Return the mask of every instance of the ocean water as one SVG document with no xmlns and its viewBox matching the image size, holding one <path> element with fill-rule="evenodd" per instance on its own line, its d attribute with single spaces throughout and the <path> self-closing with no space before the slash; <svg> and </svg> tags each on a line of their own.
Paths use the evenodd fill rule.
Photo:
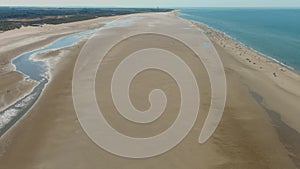
<svg viewBox="0 0 300 169">
<path fill-rule="evenodd" d="M 247 46 L 272 58 L 294 70 L 298 73 L 300 73 L 300 9 L 286 9 L 242 8 L 182 8 L 179 15 L 180 17 L 201 22 L 207 25 L 225 33 L 235 39 L 241 42 Z"/>
</svg>

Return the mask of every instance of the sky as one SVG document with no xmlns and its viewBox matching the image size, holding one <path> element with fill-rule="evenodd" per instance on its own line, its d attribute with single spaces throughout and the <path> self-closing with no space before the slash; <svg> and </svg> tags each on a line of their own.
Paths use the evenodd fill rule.
<svg viewBox="0 0 300 169">
<path fill-rule="evenodd" d="M 108 7 L 162 7 L 300 7 L 300 0 L 0 0 L 0 6 L 81 6 Z"/>
</svg>

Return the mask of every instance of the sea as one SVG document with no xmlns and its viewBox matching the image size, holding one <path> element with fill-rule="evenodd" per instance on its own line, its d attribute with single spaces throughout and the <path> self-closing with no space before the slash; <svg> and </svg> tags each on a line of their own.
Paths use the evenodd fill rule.
<svg viewBox="0 0 300 169">
<path fill-rule="evenodd" d="M 300 8 L 287 8 L 283 9 L 277 8 L 181 8 L 180 11 L 179 16 L 183 18 L 201 22 L 217 30 L 225 33 L 232 38 L 253 49 L 263 54 L 267 57 L 269 57 L 283 65 L 291 69 L 297 73 L 300 73 Z"/>
</svg>

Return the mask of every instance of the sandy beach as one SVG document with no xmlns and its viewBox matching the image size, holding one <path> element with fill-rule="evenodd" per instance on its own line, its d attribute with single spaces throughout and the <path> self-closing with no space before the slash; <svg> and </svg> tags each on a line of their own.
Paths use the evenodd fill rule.
<svg viewBox="0 0 300 169">
<path fill-rule="evenodd" d="M 193 169 L 230 169 L 234 168 L 251 169 L 295 169 L 300 167 L 300 133 L 300 104 L 300 76 L 284 67 L 252 50 L 236 42 L 225 35 L 210 28 L 200 23 L 180 19 L 173 13 L 157 13 L 129 15 L 143 18 L 121 28 L 126 32 L 140 28 L 144 29 L 159 25 L 168 25 L 170 29 L 183 21 L 187 27 L 196 26 L 203 30 L 202 36 L 207 36 L 215 47 L 223 63 L 227 80 L 227 100 L 225 110 L 220 124 L 213 136 L 204 144 L 198 144 L 198 137 L 210 105 L 211 90 L 207 90 L 210 84 L 206 70 L 202 63 L 191 53 L 177 50 L 179 46 L 171 45 L 170 49 L 184 54 L 183 60 L 189 65 L 196 77 L 201 93 L 201 103 L 198 117 L 194 126 L 188 135 L 178 146 L 163 154 L 152 158 L 140 159 L 131 159 L 119 157 L 105 151 L 92 142 L 82 129 L 75 113 L 72 96 L 72 79 L 74 67 L 78 56 L 86 41 L 82 41 L 76 45 L 37 56 L 38 59 L 47 59 L 51 70 L 51 80 L 38 101 L 26 115 L 6 133 L 0 139 L 0 169 L 19 169 L 62 168 L 67 169 L 98 168 L 151 169 L 155 168 L 176 169 L 186 168 Z M 24 75 L 15 71 L 10 60 L 22 53 L 45 45 L 60 37 L 73 33 L 103 26 L 103 22 L 116 19 L 118 16 L 58 25 L 46 25 L 42 27 L 28 27 L 1 33 L 0 38 L 6 40 L 0 42 L 0 108 L 4 108 L 29 91 L 35 86 L 34 82 L 24 81 Z M 180 99 L 177 83 L 168 75 L 152 69 L 135 78 L 130 89 L 132 102 L 142 111 L 149 107 L 147 100 L 149 92 L 154 88 L 162 88 L 168 98 L 168 105 L 164 114 L 154 123 L 144 126 L 137 124 L 129 123 L 118 115 L 108 95 L 109 89 L 104 87 L 96 90 L 98 102 L 107 113 L 105 117 L 116 130 L 137 137 L 148 137 L 161 132 L 171 125 L 177 115 Z M 134 50 L 134 46 L 127 45 L 133 42 L 125 40 L 124 44 L 115 49 L 116 53 L 101 62 L 103 71 L 97 78 L 97 83 L 103 82 L 108 84 L 111 73 L 122 58 L 117 56 Z M 146 42 L 154 45 L 162 46 L 172 43 L 169 41 L 157 41 L 156 36 L 148 36 Z M 143 42 L 139 41 L 135 46 L 144 46 Z"/>
</svg>

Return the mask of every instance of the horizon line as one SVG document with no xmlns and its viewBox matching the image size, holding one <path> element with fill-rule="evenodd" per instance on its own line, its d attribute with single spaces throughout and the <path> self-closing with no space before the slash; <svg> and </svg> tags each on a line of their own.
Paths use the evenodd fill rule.
<svg viewBox="0 0 300 169">
<path fill-rule="evenodd" d="M 300 6 L 286 6 L 282 7 L 272 6 L 248 6 L 250 7 L 244 6 L 201 6 L 197 7 L 191 6 L 181 6 L 183 7 L 177 6 L 155 6 L 151 7 L 147 6 L 94 6 L 90 5 L 86 6 L 75 6 L 65 5 L 67 6 L 61 5 L 56 6 L 52 5 L 0 5 L 0 7 L 26 7 L 45 8 L 151 8 L 167 8 L 171 9 L 190 8 L 261 8 L 280 9 L 284 9 L 288 8 L 291 9 L 295 9 L 300 8 Z"/>
</svg>

